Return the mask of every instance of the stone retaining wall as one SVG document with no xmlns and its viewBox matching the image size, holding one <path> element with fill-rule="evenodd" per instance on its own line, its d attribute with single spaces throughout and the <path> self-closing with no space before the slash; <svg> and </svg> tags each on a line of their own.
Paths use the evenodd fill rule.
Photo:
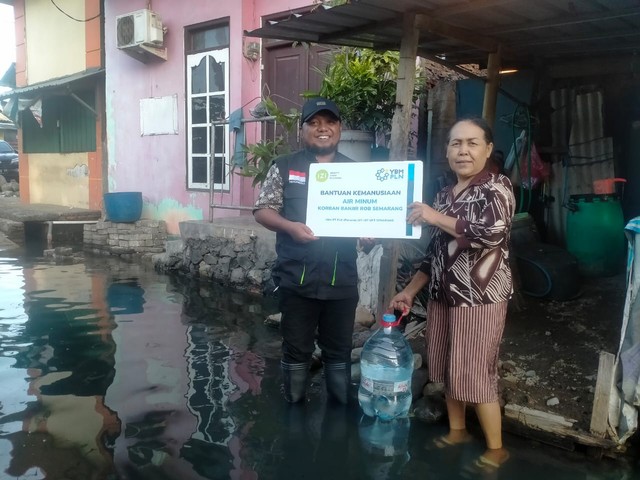
<svg viewBox="0 0 640 480">
<path fill-rule="evenodd" d="M 99 221 L 94 224 L 85 224 L 83 232 L 83 243 L 85 251 L 103 255 L 116 255 L 125 258 L 132 258 L 152 254 L 164 253 L 167 236 L 166 222 L 154 220 L 140 220 L 134 223 L 118 223 L 107 221 Z"/>
<path fill-rule="evenodd" d="M 181 223 L 182 248 L 163 256 L 156 257 L 154 262 L 156 270 L 163 272 L 175 272 L 218 283 L 253 293 L 264 294 L 271 282 L 271 269 L 275 260 L 275 235 L 259 226 L 254 221 L 234 224 L 222 223 L 213 224 L 204 222 L 191 221 Z"/>
<path fill-rule="evenodd" d="M 181 222 L 181 241 L 174 246 L 172 242 L 168 242 L 167 253 L 154 256 L 153 263 L 156 270 L 163 273 L 177 273 L 212 281 L 256 294 L 270 294 L 274 287 L 271 271 L 276 259 L 275 248 L 275 233 L 264 228 L 251 219 L 220 220 L 215 223 L 196 221 Z M 357 262 L 359 279 L 360 306 L 371 312 L 377 309 L 380 258 L 382 254 L 382 245 L 376 245 L 367 253 L 359 250 Z"/>
<path fill-rule="evenodd" d="M 186 240 L 183 261 L 183 269 L 201 278 L 208 279 L 255 293 L 262 293 L 271 277 L 270 273 L 273 262 L 258 255 L 256 247 L 256 236 L 244 235 L 239 235 L 234 238 L 208 238 L 203 240 L 190 238 Z"/>
</svg>

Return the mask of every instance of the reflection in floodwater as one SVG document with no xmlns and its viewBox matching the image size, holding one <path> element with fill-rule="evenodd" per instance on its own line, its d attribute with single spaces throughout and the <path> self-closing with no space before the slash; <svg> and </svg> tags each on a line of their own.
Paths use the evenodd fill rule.
<svg viewBox="0 0 640 480">
<path fill-rule="evenodd" d="M 409 461 L 410 457 L 408 450 L 408 440 L 410 428 L 410 418 L 396 418 L 389 421 L 383 421 L 378 418 L 373 418 L 363 415 L 360 419 L 358 426 L 359 436 L 363 449 L 368 455 L 368 461 L 365 465 L 371 479 L 381 480 L 391 478 L 400 474 L 405 464 Z"/>
<path fill-rule="evenodd" d="M 435 435 L 443 434 L 444 425 L 430 426 L 411 418 L 385 422 L 363 417 L 356 403 L 348 408 L 326 404 L 321 372 L 314 375 L 307 402 L 287 406 L 280 391 L 280 341 L 278 332 L 263 325 L 264 318 L 275 311 L 275 301 L 242 294 L 211 285 L 183 282 L 144 270 L 141 266 L 88 258 L 84 265 L 50 265 L 0 257 L 0 478 L 69 479 L 73 480 L 166 479 L 176 480 L 223 479 L 245 480 L 298 479 L 377 479 L 470 478 L 464 468 L 483 451 L 480 441 L 446 452 L 429 448 Z M 497 478 L 552 479 L 622 478 L 620 465 L 591 464 L 533 448 L 523 440 Z"/>
<path fill-rule="evenodd" d="M 262 322 L 262 309 L 247 303 L 245 299 L 219 289 L 212 296 L 188 295 L 177 301 L 167 301 L 166 284 L 161 288 L 146 288 L 144 311 L 138 314 L 114 315 L 117 327 L 113 334 L 118 346 L 116 376 L 107 396 L 108 404 L 121 406 L 114 408 L 125 427 L 125 434 L 114 441 L 114 463 L 125 477 L 135 471 L 148 474 L 152 478 L 160 472 L 173 471 L 177 478 L 227 478 L 231 475 L 247 478 L 256 472 L 245 465 L 241 456 L 244 439 L 251 431 L 255 410 L 247 410 L 247 405 L 233 406 L 246 396 L 253 397 L 261 393 L 261 384 L 266 361 L 256 349 L 256 322 Z"/>
<path fill-rule="evenodd" d="M 130 281 L 113 282 L 107 286 L 106 300 L 110 313 L 120 315 L 126 315 L 142 313 L 144 310 L 144 289 L 135 281 Z"/>
<path fill-rule="evenodd" d="M 6 262 L 2 269 L 3 295 L 8 295 L 12 302 L 20 299 L 21 311 L 8 316 L 4 308 L 0 313 L 2 332 L 2 354 L 4 358 L 13 358 L 10 372 L 22 372 L 21 378 L 14 374 L 2 384 L 10 390 L 2 392 L 3 413 L 0 437 L 12 443 L 10 461 L 5 466 L 7 475 L 17 476 L 42 472 L 53 478 L 64 478 L 72 464 L 77 477 L 93 478 L 107 475 L 112 469 L 111 457 L 103 439 L 115 436 L 119 431 L 118 418 L 105 406 L 104 396 L 113 378 L 115 345 L 110 334 L 114 323 L 99 312 L 91 300 L 91 291 L 85 288 L 75 289 L 77 282 L 86 282 L 85 268 L 75 265 L 63 267 L 65 275 L 56 274 L 56 278 L 49 278 L 50 270 L 37 268 L 24 268 Z M 13 401 L 16 393 L 21 401 Z"/>
</svg>

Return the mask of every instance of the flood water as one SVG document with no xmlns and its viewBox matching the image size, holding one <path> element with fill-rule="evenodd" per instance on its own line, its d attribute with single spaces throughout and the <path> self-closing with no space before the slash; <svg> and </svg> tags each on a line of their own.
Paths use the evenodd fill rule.
<svg viewBox="0 0 640 480">
<path fill-rule="evenodd" d="M 596 460 L 513 436 L 505 437 L 512 457 L 498 472 L 479 474 L 468 469 L 484 449 L 479 432 L 474 432 L 475 440 L 461 447 L 437 449 L 432 440 L 446 432 L 445 424 L 430 425 L 414 418 L 384 424 L 363 419 L 357 405 L 345 409 L 325 405 L 321 374 L 316 373 L 306 405 L 290 407 L 285 404 L 280 391 L 278 331 L 264 325 L 265 316 L 276 312 L 276 301 L 157 274 L 139 266 L 120 262 L 87 258 L 83 264 L 61 265 L 0 253 L 0 479 L 106 480 L 129 479 L 231 479 L 235 480 L 314 479 L 627 479 L 636 478 L 631 462 Z"/>
</svg>

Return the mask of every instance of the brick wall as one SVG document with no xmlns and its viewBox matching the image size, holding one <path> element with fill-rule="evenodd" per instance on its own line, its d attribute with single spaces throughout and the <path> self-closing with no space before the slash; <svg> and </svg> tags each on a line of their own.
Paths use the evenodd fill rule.
<svg viewBox="0 0 640 480">
<path fill-rule="evenodd" d="M 84 226 L 84 250 L 93 253 L 115 255 L 126 257 L 142 256 L 148 254 L 161 253 L 165 251 L 165 244 L 167 237 L 167 230 L 165 221 L 151 220 L 141 220 L 134 223 L 117 223 L 106 221 L 100 221 L 94 224 L 88 224 Z"/>
</svg>

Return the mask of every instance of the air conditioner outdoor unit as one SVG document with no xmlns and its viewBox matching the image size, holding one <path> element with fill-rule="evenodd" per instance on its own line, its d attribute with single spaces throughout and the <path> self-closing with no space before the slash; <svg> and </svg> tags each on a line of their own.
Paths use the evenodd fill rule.
<svg viewBox="0 0 640 480">
<path fill-rule="evenodd" d="M 126 14 L 116 16 L 116 30 L 117 46 L 120 50 L 143 45 L 154 47 L 161 47 L 163 44 L 163 28 L 162 21 L 159 15 L 147 9 L 143 9 Z"/>
</svg>

